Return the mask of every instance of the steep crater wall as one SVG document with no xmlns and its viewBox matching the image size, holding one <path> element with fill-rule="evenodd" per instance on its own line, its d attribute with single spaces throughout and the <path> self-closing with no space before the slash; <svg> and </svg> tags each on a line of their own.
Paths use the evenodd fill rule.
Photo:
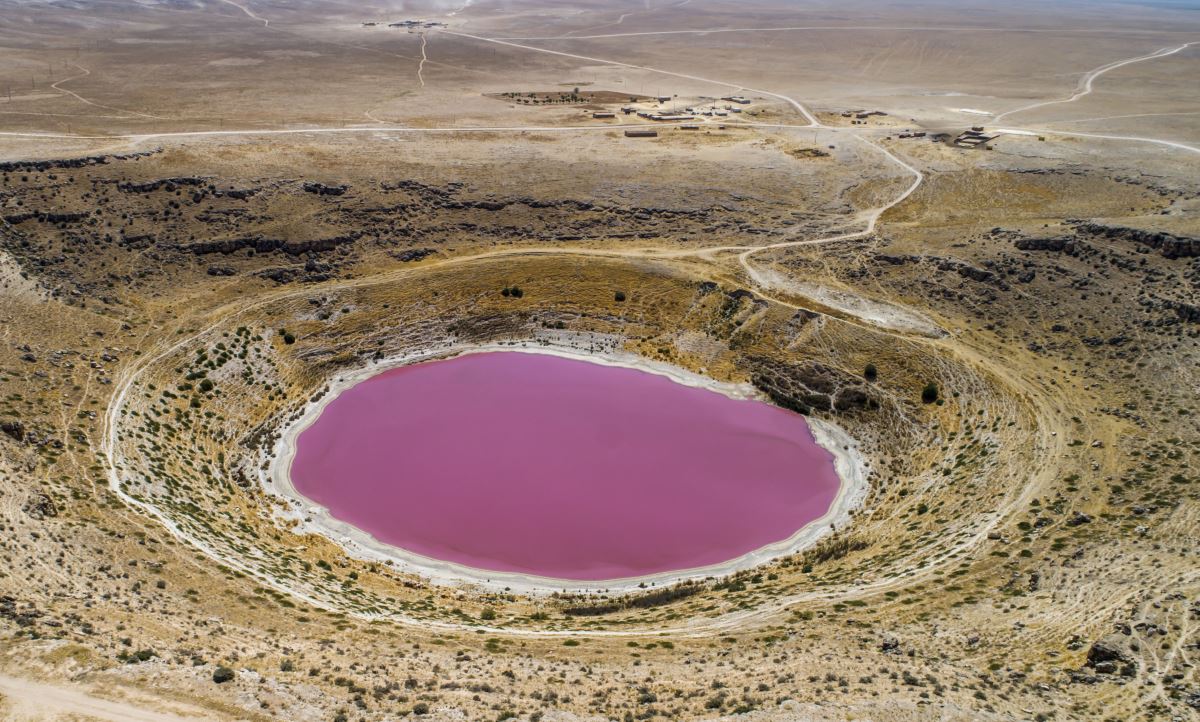
<svg viewBox="0 0 1200 722">
<path fill-rule="evenodd" d="M 1035 449 L 1036 414 L 1019 391 L 977 363 L 958 358 L 928 340 L 889 335 L 808 312 L 794 310 L 654 264 L 547 259 L 473 261 L 462 268 L 413 268 L 368 281 L 278 293 L 232 310 L 194 334 L 168 338 L 126 373 L 110 410 L 107 443 L 114 485 L 123 497 L 228 566 L 230 573 L 250 575 L 281 595 L 296 596 L 336 612 L 454 626 L 464 624 L 462 606 L 497 604 L 495 590 L 437 591 L 434 598 L 458 594 L 453 604 L 431 601 L 427 580 L 375 558 L 353 559 L 334 539 L 306 533 L 306 512 L 260 486 L 283 431 L 329 389 L 329 380 L 382 359 L 443 352 L 469 344 L 553 345 L 587 355 L 627 353 L 685 368 L 721 381 L 751 384 L 774 402 L 845 428 L 867 463 L 868 495 L 849 524 L 830 531 L 818 545 L 728 578 L 699 580 L 704 591 L 662 598 L 721 612 L 807 592 L 845 593 L 865 577 L 881 578 L 943 563 L 969 550 L 1027 487 L 1029 458 L 1009 451 Z M 514 609 L 507 626 L 560 627 L 578 610 L 611 604 L 604 590 L 535 602 L 500 594 Z M 771 593 L 754 595 L 746 580 L 762 580 L 765 572 Z M 638 614 L 642 606 L 617 604 L 616 614 Z M 930 383 L 938 387 L 937 400 L 920 397 Z"/>
</svg>

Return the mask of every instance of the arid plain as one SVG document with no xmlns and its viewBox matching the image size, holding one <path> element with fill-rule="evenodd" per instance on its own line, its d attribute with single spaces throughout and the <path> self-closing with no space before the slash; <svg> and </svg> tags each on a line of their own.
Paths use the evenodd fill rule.
<svg viewBox="0 0 1200 722">
<path fill-rule="evenodd" d="M 1200 12 L 1194 3 L 725 2 L 292 2 L 252 0 L 0 1 L 0 718 L 19 720 L 719 720 L 1188 720 L 1200 717 L 1200 549 L 1200 171 Z M 277 482 L 288 429 L 346 375 L 420 355 L 507 345 L 672 367 L 805 414 L 861 463 L 861 492 L 832 529 L 751 569 L 643 589 L 538 590 L 423 574 L 327 528 Z"/>
</svg>

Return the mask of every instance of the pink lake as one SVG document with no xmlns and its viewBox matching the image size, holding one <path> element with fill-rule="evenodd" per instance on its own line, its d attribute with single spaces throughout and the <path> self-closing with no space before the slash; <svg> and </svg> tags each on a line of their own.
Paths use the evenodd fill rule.
<svg viewBox="0 0 1200 722">
<path fill-rule="evenodd" d="M 732 399 L 712 391 L 684 386 L 660 375 L 543 354 L 492 351 L 387 370 L 340 393 L 298 438 L 290 475 L 297 492 L 327 508 L 331 515 L 390 545 L 424 556 L 478 569 L 582 581 L 611 580 L 720 564 L 787 538 L 828 511 L 840 488 L 831 453 L 816 444 L 802 416 L 761 402 Z"/>
</svg>

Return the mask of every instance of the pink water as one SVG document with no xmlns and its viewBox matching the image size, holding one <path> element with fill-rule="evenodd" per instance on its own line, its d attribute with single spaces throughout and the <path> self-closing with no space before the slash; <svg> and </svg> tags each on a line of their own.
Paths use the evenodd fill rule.
<svg viewBox="0 0 1200 722">
<path fill-rule="evenodd" d="M 840 487 L 831 454 L 816 444 L 803 417 L 761 402 L 731 399 L 714 392 L 684 386 L 658 375 L 540 354 L 499 352 L 473 354 L 386 371 L 343 391 L 299 437 L 291 474 L 296 489 L 340 519 L 391 545 L 428 557 L 481 569 L 587 581 L 615 579 L 717 564 L 785 539 L 828 510 Z"/>
</svg>

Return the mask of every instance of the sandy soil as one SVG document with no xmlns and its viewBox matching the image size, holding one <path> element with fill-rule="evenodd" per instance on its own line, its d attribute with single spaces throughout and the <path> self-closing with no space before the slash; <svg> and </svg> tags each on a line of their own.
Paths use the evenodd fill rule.
<svg viewBox="0 0 1200 722">
<path fill-rule="evenodd" d="M 60 720 L 103 720 L 107 722 L 184 722 L 216 719 L 204 711 L 169 702 L 167 706 L 179 711 L 167 711 L 162 708 L 163 700 L 154 700 L 155 707 L 107 699 L 91 693 L 83 688 L 46 684 L 0 674 L 0 709 L 5 719 L 14 722 L 52 722 Z"/>
</svg>

